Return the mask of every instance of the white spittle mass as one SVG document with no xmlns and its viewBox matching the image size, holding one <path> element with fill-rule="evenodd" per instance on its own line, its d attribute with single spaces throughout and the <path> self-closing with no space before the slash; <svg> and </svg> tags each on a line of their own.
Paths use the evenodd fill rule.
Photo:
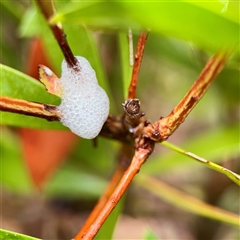
<svg viewBox="0 0 240 240">
<path fill-rule="evenodd" d="M 103 89 L 98 85 L 98 80 L 97 80 L 95 72 L 88 61 L 83 57 L 78 56 L 77 58 L 78 62 L 79 70 L 75 70 L 67 65 L 65 59 L 62 64 L 62 74 L 60 79 L 60 83 L 62 90 L 61 104 L 58 108 L 62 115 L 61 121 L 64 126 L 70 127 L 71 131 L 83 138 L 90 139 L 95 138 L 99 133 L 102 127 L 108 116 L 109 112 L 109 100 L 107 95 Z"/>
</svg>

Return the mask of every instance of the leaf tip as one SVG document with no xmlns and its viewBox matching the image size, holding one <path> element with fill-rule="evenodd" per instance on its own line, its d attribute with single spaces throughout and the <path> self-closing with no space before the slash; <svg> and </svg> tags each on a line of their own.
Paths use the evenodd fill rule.
<svg viewBox="0 0 240 240">
<path fill-rule="evenodd" d="M 38 64 L 39 74 L 39 79 L 40 81 L 45 87 L 48 92 L 59 97 L 61 97 L 61 88 L 60 84 L 59 79 L 52 70 L 45 66 L 40 64 L 39 66 Z"/>
</svg>

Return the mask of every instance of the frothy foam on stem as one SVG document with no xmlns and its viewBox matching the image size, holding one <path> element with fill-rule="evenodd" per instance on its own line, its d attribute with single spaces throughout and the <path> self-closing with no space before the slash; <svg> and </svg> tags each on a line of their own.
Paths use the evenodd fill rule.
<svg viewBox="0 0 240 240">
<path fill-rule="evenodd" d="M 100 132 L 102 127 L 108 116 L 109 112 L 109 100 L 107 95 L 103 89 L 98 85 L 98 80 L 97 80 L 95 72 L 88 61 L 83 57 L 76 56 L 78 63 L 79 69 L 77 70 L 69 67 L 64 59 L 62 66 L 62 75 L 60 79 L 60 82 L 62 90 L 61 104 L 58 108 L 62 115 L 61 121 L 64 126 L 70 127 L 71 131 L 83 138 L 90 139 L 95 138 Z"/>
</svg>

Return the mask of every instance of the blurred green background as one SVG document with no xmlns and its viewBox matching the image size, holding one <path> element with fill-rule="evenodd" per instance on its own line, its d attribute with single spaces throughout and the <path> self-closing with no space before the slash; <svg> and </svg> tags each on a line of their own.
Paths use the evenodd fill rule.
<svg viewBox="0 0 240 240">
<path fill-rule="evenodd" d="M 235 172 L 239 172 L 239 11 L 239 2 L 225 1 L 198 2 L 190 1 L 164 2 L 90 2 L 56 1 L 57 12 L 51 22 L 61 21 L 74 54 L 86 57 L 95 69 L 100 84 L 108 93 L 111 104 L 111 113 L 118 115 L 122 114 L 122 105 L 126 96 L 129 79 L 127 31 L 129 27 L 133 30 L 134 50 L 140 29 L 151 30 L 146 46 L 136 95 L 141 101 L 142 108 L 150 120 L 154 122 L 162 116 L 166 116 L 181 99 L 193 83 L 210 57 L 221 47 L 233 47 L 235 51 L 226 67 L 213 83 L 207 93 L 185 121 L 169 140 L 171 142 L 202 157 L 227 167 Z M 9 230 L 25 233 L 36 237 L 48 239 L 70 239 L 77 231 L 96 201 L 103 191 L 115 168 L 121 144 L 117 142 L 99 137 L 97 149 L 91 141 L 80 139 L 64 162 L 48 180 L 40 194 L 33 186 L 23 159 L 20 140 L 17 129 L 23 127 L 43 129 L 58 129 L 67 130 L 59 123 L 53 123 L 30 117 L 1 112 L 1 171 L 2 205 L 7 207 L 1 215 Z M 114 239 L 140 238 L 151 239 L 173 239 L 178 237 L 192 239 L 236 239 L 240 236 L 236 227 L 188 213 L 151 194 L 136 181 L 130 188 L 124 200 L 113 218 L 97 237 L 101 239 L 110 239 L 118 214 L 123 213 L 115 231 Z M 30 78 L 13 70 L 25 71 L 28 60 L 27 52 L 32 38 L 39 37 L 44 41 L 45 50 L 57 74 L 60 75 L 60 67 L 63 56 L 45 21 L 36 9 L 35 4 L 29 1 L 1 1 L 1 63 L 10 67 L 1 67 L 1 95 L 46 103 L 59 104 L 59 99 L 46 93 L 44 87 Z M 159 145 L 144 166 L 139 174 L 155 176 L 162 181 L 199 199 L 235 213 L 239 213 L 239 188 L 222 174 L 215 172 L 188 158 Z"/>
</svg>

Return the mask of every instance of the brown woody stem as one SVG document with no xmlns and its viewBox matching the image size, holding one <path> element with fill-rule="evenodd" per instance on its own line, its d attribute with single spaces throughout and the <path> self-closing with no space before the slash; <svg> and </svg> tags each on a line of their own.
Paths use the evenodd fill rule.
<svg viewBox="0 0 240 240">
<path fill-rule="evenodd" d="M 18 99 L 2 96 L 0 96 L 0 111 L 5 111 L 7 112 L 14 113 L 41 118 L 43 118 L 49 121 L 60 121 L 61 117 L 61 113 L 57 110 L 57 106 L 53 105 L 46 104 L 33 102 L 24 100 Z M 116 117 L 111 115 L 109 115 L 99 135 L 109 138 L 118 140 L 122 142 L 129 142 L 129 141 L 126 137 L 126 132 L 123 128 L 122 124 L 122 120 L 120 117 Z"/>
<path fill-rule="evenodd" d="M 142 139 L 143 143 L 136 149 L 131 163 L 127 170 L 125 172 L 122 178 L 112 194 L 108 200 L 106 204 L 97 217 L 90 227 L 88 228 L 82 238 L 83 239 L 87 240 L 88 239 L 93 239 L 96 235 L 101 227 L 112 211 L 118 203 L 136 174 L 139 172 L 142 165 L 146 160 L 148 157 L 152 152 L 154 148 L 154 144 L 153 142 L 146 139 Z"/>
<path fill-rule="evenodd" d="M 146 134 L 144 135 L 156 141 L 164 141 L 183 123 L 185 119 L 191 111 L 203 96 L 209 87 L 212 82 L 220 72 L 223 68 L 227 61 L 230 55 L 230 50 L 229 52 L 225 51 L 227 52 L 222 52 L 215 55 L 209 60 L 204 68 L 198 78 L 187 93 L 179 103 L 172 111 L 167 117 L 161 119 L 152 125 L 145 129 Z"/>
<path fill-rule="evenodd" d="M 49 121 L 59 121 L 61 117 L 60 113 L 59 112 L 56 107 L 57 106 L 47 104 L 37 103 L 24 100 L 17 99 L 1 96 L 0 97 L 0 110 L 3 111 L 15 113 L 42 118 L 43 118 Z"/>
<path fill-rule="evenodd" d="M 55 25 L 50 25 L 50 27 L 61 49 L 65 59 L 69 66 L 73 68 L 76 67 L 77 67 L 77 60 L 74 56 L 68 44 L 66 37 L 66 35 L 63 30 L 60 24 L 53 24 Z M 54 4 L 52 0 L 36 0 L 37 3 L 42 12 L 45 17 L 47 21 L 52 17 L 55 12 L 55 9 Z"/>
<path fill-rule="evenodd" d="M 128 99 L 132 99 L 136 97 L 136 89 L 138 81 L 138 78 L 140 70 L 142 60 L 143 56 L 144 48 L 147 40 L 148 34 L 149 33 L 142 32 L 139 37 L 138 42 L 136 53 L 134 59 L 134 64 L 133 69 L 131 82 L 128 91 Z"/>
</svg>

